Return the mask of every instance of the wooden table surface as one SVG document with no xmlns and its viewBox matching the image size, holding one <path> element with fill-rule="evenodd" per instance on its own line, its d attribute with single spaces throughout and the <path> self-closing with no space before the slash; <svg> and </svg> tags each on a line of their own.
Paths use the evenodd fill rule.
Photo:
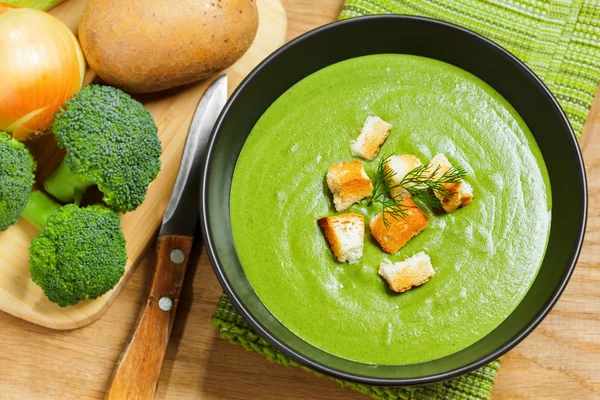
<svg viewBox="0 0 600 400">
<path fill-rule="evenodd" d="M 581 141 L 588 174 L 589 190 L 589 217 L 584 248 L 574 275 L 561 299 L 548 317 L 527 339 L 505 356 L 493 394 L 493 399 L 600 399 L 600 139 L 600 99 L 598 94 Z M 209 320 L 221 291 L 203 249 L 197 248 L 188 274 L 157 394 L 157 399 L 363 399 L 367 398 L 323 377 L 317 377 L 296 368 L 274 365 L 258 355 L 220 339 Z M 0 313 L 0 399 L 101 399 L 113 368 L 130 334 L 149 282 L 152 266 L 150 254 L 139 266 L 132 278 L 108 312 L 94 324 L 75 331 L 57 332 L 25 322 L 7 314 Z M 290 39 L 312 28 L 335 20 L 341 8 L 343 0 L 283 0 L 288 14 Z"/>
</svg>

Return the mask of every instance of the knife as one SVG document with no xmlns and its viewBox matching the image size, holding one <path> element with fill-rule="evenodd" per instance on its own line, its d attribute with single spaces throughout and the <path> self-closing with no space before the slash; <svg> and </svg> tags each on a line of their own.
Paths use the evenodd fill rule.
<svg viewBox="0 0 600 400">
<path fill-rule="evenodd" d="M 105 398 L 112 400 L 153 399 L 155 394 L 178 303 L 187 264 L 190 256 L 195 229 L 198 221 L 199 185 L 201 164 L 206 144 L 216 120 L 227 100 L 227 76 L 223 75 L 215 80 L 205 92 L 196 109 L 187 138 L 178 174 L 171 197 L 162 222 L 156 244 L 157 259 L 155 271 L 148 297 L 139 317 L 137 326 L 114 372 Z"/>
</svg>

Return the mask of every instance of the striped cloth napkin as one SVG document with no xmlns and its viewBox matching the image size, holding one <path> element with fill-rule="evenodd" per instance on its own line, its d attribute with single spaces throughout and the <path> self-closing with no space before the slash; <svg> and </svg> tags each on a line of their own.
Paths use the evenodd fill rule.
<svg viewBox="0 0 600 400">
<path fill-rule="evenodd" d="M 600 80 L 600 0 L 347 0 L 339 18 L 344 19 L 363 15 L 396 13 L 426 16 L 450 22 L 473 30 L 497 42 L 523 61 L 539 76 L 554 94 L 568 117 L 577 136 L 580 136 Z M 391 400 L 430 399 L 487 400 L 490 396 L 501 361 L 496 361 L 478 370 L 445 382 L 417 387 L 387 388 L 366 386 L 337 380 L 340 384 L 377 399 Z M 224 294 L 219 302 L 211 323 L 220 329 L 222 337 L 249 350 L 258 352 L 270 360 L 286 366 L 300 366 L 272 347 L 249 327 Z"/>
<path fill-rule="evenodd" d="M 340 19 L 373 14 L 406 14 L 424 16 L 447 21 L 472 30 L 500 44 L 528 65 L 550 89 L 567 115 L 576 134 L 580 136 L 600 80 L 600 0 L 346 0 Z"/>
<path fill-rule="evenodd" d="M 468 400 L 486 400 L 490 397 L 498 370 L 501 362 L 497 360 L 488 365 L 470 373 L 454 379 L 439 383 L 422 386 L 391 388 L 363 385 L 335 379 L 341 386 L 351 388 L 375 399 L 386 400 L 445 400 L 449 399 Z M 254 351 L 262 355 L 269 360 L 285 366 L 299 367 L 319 375 L 315 372 L 294 362 L 282 353 L 275 349 L 264 339 L 254 332 L 237 311 L 224 293 L 218 303 L 217 308 L 211 320 L 212 324 L 219 329 L 221 337 L 228 340 L 234 344 L 241 345 L 250 351 Z"/>
</svg>

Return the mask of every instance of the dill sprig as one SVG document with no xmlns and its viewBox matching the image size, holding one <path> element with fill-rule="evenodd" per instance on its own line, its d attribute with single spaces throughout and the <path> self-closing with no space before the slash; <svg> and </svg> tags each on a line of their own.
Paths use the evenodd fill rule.
<svg viewBox="0 0 600 400">
<path fill-rule="evenodd" d="M 398 185 L 394 185 L 391 180 L 396 173 L 385 168 L 385 164 L 392 155 L 386 157 L 382 157 L 379 163 L 373 185 L 373 193 L 368 203 L 369 206 L 375 203 L 379 203 L 382 207 L 382 217 L 385 228 L 389 228 L 389 222 L 386 217 L 391 216 L 395 219 L 404 219 L 407 215 L 406 211 L 407 207 L 405 204 L 397 202 L 398 199 L 392 199 L 391 191 Z"/>
<path fill-rule="evenodd" d="M 378 165 L 374 182 L 373 183 L 373 193 L 368 205 L 370 205 L 374 202 L 378 202 L 383 197 L 387 196 L 391 196 L 391 191 L 397 186 L 392 184 L 391 179 L 395 176 L 395 172 L 392 171 L 385 168 L 385 165 L 391 156 L 382 157 Z"/>
<path fill-rule="evenodd" d="M 399 184 L 393 186 L 394 188 L 399 186 L 403 188 L 413 196 L 424 204 L 434 207 L 441 208 L 441 203 L 436 194 L 444 198 L 448 198 L 452 195 L 445 185 L 450 184 L 459 184 L 467 172 L 461 167 L 456 168 L 451 167 L 438 177 L 441 168 L 438 164 L 434 169 L 432 165 L 422 165 L 411 170 L 402 180 Z"/>
<path fill-rule="evenodd" d="M 452 167 L 445 171 L 441 176 L 437 177 L 441 168 L 438 164 L 434 169 L 432 165 L 424 165 L 417 167 L 412 170 L 398 183 L 394 183 L 392 179 L 396 173 L 384 166 L 392 155 L 381 158 L 377 169 L 376 176 L 373 183 L 373 194 L 368 204 L 378 203 L 382 205 L 382 215 L 384 226 L 389 228 L 389 222 L 385 217 L 389 215 L 397 219 L 407 217 L 407 206 L 401 202 L 403 194 L 394 197 L 391 192 L 400 187 L 404 189 L 416 199 L 424 204 L 434 207 L 441 208 L 441 201 L 435 196 L 437 194 L 444 198 L 448 198 L 452 195 L 444 185 L 447 184 L 459 184 L 467 172 L 461 167 L 456 168 Z"/>
</svg>

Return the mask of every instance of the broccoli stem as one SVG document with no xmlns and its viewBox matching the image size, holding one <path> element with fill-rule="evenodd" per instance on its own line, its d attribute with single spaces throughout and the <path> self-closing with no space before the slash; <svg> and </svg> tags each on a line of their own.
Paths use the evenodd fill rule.
<svg viewBox="0 0 600 400">
<path fill-rule="evenodd" d="M 87 189 L 95 183 L 82 176 L 71 172 L 64 158 L 59 166 L 47 180 L 45 181 L 44 186 L 47 192 L 62 202 L 66 203 L 74 201 L 78 206 L 83 195 Z"/>
<path fill-rule="evenodd" d="M 48 217 L 55 211 L 61 207 L 61 206 L 41 191 L 35 191 L 30 193 L 27 204 L 21 216 L 38 228 L 39 230 L 43 230 L 46 224 Z"/>
</svg>

